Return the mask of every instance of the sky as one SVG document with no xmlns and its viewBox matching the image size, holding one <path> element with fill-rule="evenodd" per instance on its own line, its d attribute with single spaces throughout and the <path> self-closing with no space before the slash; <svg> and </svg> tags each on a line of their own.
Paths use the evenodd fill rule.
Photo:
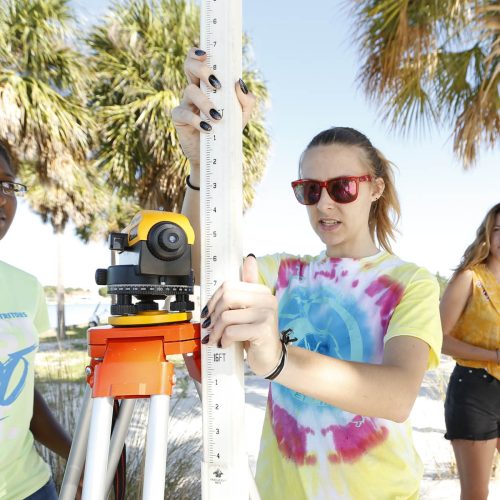
<svg viewBox="0 0 500 500">
<path fill-rule="evenodd" d="M 359 58 L 353 39 L 356 34 L 348 11 L 338 1 L 322 0 L 307 2 L 276 0 L 243 0 L 243 28 L 251 39 L 254 67 L 260 70 L 270 92 L 270 100 L 266 115 L 266 124 L 271 140 L 271 148 L 264 178 L 257 188 L 255 203 L 244 217 L 243 252 L 259 255 L 284 251 L 295 254 L 317 254 L 324 248 L 309 225 L 306 210 L 295 201 L 290 184 L 297 176 L 298 158 L 310 139 L 321 130 L 335 125 L 354 127 L 366 134 L 377 148 L 397 166 L 396 180 L 402 211 L 398 238 L 392 249 L 403 259 L 414 262 L 448 277 L 459 260 L 489 208 L 500 201 L 500 151 L 482 151 L 477 166 L 465 172 L 452 153 L 451 129 L 431 130 L 427 135 L 400 137 L 379 120 L 381 110 L 365 98 L 356 81 Z M 57 242 L 50 226 L 46 225 L 21 202 L 11 230 L 0 244 L 0 258 L 37 276 L 44 285 L 55 284 L 57 277 Z M 64 255 L 63 266 L 66 286 L 97 289 L 94 280 L 95 268 L 109 266 L 109 251 L 104 243 L 83 244 L 74 235 L 74 230 L 70 225 L 63 238 Z M 101 0 L 76 0 L 71 2 L 87 23 L 99 21 L 110 2 Z"/>
</svg>

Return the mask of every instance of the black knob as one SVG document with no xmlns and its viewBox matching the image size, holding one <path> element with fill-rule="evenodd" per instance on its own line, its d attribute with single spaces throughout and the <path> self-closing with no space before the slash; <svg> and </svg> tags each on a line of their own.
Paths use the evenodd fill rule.
<svg viewBox="0 0 500 500">
<path fill-rule="evenodd" d="M 97 285 L 101 285 L 102 286 L 107 285 L 107 269 L 97 269 L 95 273 L 95 280 Z"/>
<path fill-rule="evenodd" d="M 140 301 L 135 304 L 135 305 L 137 312 L 151 311 L 155 311 L 159 310 L 159 307 L 157 303 L 153 301 Z"/>
<path fill-rule="evenodd" d="M 117 316 L 126 315 L 132 315 L 136 314 L 137 311 L 135 305 L 119 304 L 113 304 L 115 305 L 111 305 L 110 309 L 111 315 L 119 315 Z"/>
<path fill-rule="evenodd" d="M 187 300 L 178 300 L 170 302 L 169 306 L 171 311 L 185 312 L 186 311 L 193 311 L 194 309 L 194 302 Z"/>
</svg>

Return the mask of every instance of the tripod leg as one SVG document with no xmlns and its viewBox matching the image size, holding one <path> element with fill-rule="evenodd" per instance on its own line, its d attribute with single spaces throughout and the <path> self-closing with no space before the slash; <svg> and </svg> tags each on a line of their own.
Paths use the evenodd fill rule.
<svg viewBox="0 0 500 500">
<path fill-rule="evenodd" d="M 149 418 L 148 423 L 146 449 L 146 457 L 143 490 L 143 500 L 156 500 L 164 498 L 165 481 L 167 450 L 168 428 L 169 409 L 170 397 L 166 395 L 153 395 L 150 399 Z"/>
<path fill-rule="evenodd" d="M 109 449 L 110 443 L 109 439 L 112 419 L 113 405 L 114 398 L 108 397 L 94 398 L 87 451 L 83 491 L 83 500 L 104 500 L 105 496 L 105 484 Z"/>
<path fill-rule="evenodd" d="M 83 398 L 82 407 L 74 433 L 72 444 L 67 464 L 65 470 L 64 476 L 59 498 L 61 500 L 74 500 L 78 487 L 85 460 L 92 408 L 91 388 L 87 385 Z"/>
<path fill-rule="evenodd" d="M 126 399 L 122 401 L 118 418 L 115 424 L 111 439 L 106 480 L 106 492 L 109 493 L 113 483 L 114 474 L 118 464 L 128 431 L 136 401 L 135 399 Z"/>
</svg>

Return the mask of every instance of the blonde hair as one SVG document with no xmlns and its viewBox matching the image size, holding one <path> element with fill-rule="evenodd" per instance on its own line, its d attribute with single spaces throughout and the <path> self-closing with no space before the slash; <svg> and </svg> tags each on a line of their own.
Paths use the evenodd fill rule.
<svg viewBox="0 0 500 500">
<path fill-rule="evenodd" d="M 376 149 L 365 135 L 355 129 L 347 127 L 333 127 L 317 134 L 310 142 L 301 157 L 299 168 L 299 176 L 303 156 L 311 148 L 322 145 L 335 145 L 356 147 L 360 152 L 363 160 L 367 165 L 373 177 L 383 179 L 385 186 L 382 196 L 371 205 L 368 223 L 371 236 L 388 252 L 392 253 L 390 240 L 395 240 L 396 226 L 400 216 L 400 204 L 395 187 L 393 171 L 393 165 L 380 151 Z"/>
<path fill-rule="evenodd" d="M 484 262 L 488 257 L 490 253 L 491 236 L 496 217 L 500 212 L 500 203 L 498 203 L 489 210 L 476 232 L 476 238 L 466 249 L 462 257 L 459 265 L 454 271 L 453 278 L 462 271 L 470 269 L 476 265 Z"/>
</svg>

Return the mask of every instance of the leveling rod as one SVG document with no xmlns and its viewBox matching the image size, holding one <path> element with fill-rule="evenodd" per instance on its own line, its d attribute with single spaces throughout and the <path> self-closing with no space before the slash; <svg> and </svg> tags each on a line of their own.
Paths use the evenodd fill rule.
<svg viewBox="0 0 500 500">
<path fill-rule="evenodd" d="M 242 253 L 240 230 L 242 223 L 242 112 L 233 87 L 242 74 L 242 11 L 241 0 L 204 0 L 202 4 L 201 21 L 201 48 L 207 52 L 207 63 L 212 71 L 222 83 L 222 88 L 216 92 L 202 83 L 202 89 L 223 117 L 222 121 L 215 126 L 209 134 L 201 134 L 201 194 L 201 300 L 204 305 L 224 280 L 238 280 Z M 250 485 L 244 428 L 244 412 L 245 404 L 243 350 L 239 344 L 226 349 L 202 346 L 203 461 L 202 466 L 202 500 L 248 500 Z"/>
</svg>

